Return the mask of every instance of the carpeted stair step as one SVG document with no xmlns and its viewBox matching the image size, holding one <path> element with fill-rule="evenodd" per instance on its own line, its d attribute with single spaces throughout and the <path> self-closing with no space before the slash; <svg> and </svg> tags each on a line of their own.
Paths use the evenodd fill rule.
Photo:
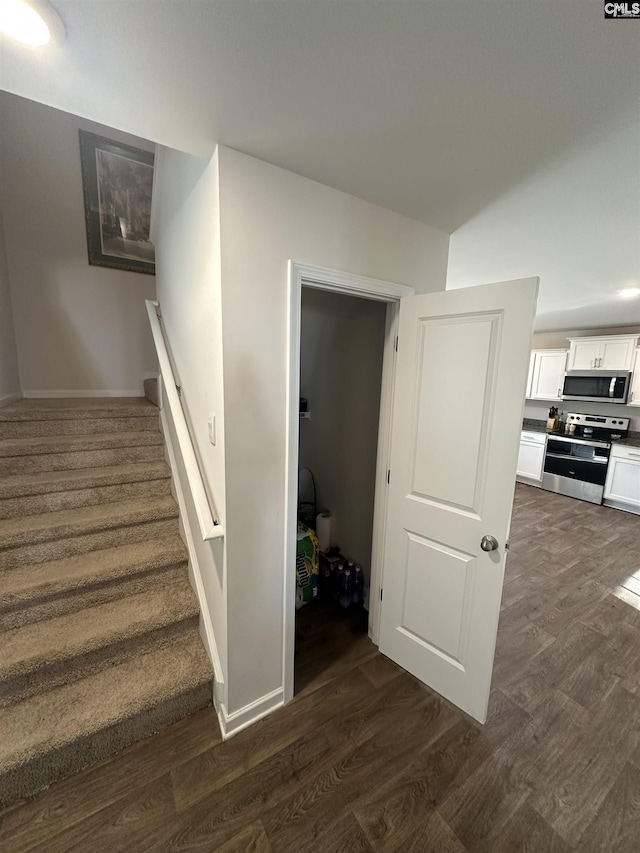
<svg viewBox="0 0 640 853">
<path fill-rule="evenodd" d="M 0 459 L 0 476 L 16 474 L 28 474 L 41 472 L 112 466 L 128 463 L 156 462 L 164 458 L 163 448 L 160 444 L 149 446 L 136 446 L 72 453 L 22 457 L 10 459 Z"/>
<path fill-rule="evenodd" d="M 54 492 L 15 498 L 0 499 L 0 519 L 18 518 L 26 516 L 79 508 L 95 505 L 148 497 L 159 497 L 169 495 L 171 491 L 170 471 L 165 465 L 165 475 L 161 478 L 122 483 L 111 485 L 93 486 L 89 488 Z"/>
<path fill-rule="evenodd" d="M 0 585 L 0 630 L 5 630 L 66 614 L 81 609 L 167 584 L 186 576 L 188 554 L 180 537 L 175 532 L 172 536 L 141 543 L 128 544 L 19 568 L 3 573 Z"/>
<path fill-rule="evenodd" d="M 17 422 L 72 420 L 88 420 L 102 418 L 148 417 L 157 421 L 159 409 L 144 398 L 127 397 L 129 398 L 65 398 L 25 399 L 0 409 L 0 423 Z"/>
<path fill-rule="evenodd" d="M 18 474 L 0 479 L 0 500 L 49 494 L 53 493 L 96 488 L 134 482 L 139 482 L 170 477 L 170 469 L 162 459 L 154 462 L 148 462 L 83 469 L 76 469 L 65 471 L 50 471 L 31 474 Z"/>
<path fill-rule="evenodd" d="M 159 586 L 151 591 L 129 596 L 0 634 L 2 653 L 0 660 L 0 706 L 5 707 L 39 692 L 72 682 L 151 650 L 178 641 L 187 629 L 197 631 L 199 614 L 197 601 L 184 571 L 183 578 L 172 584 Z"/>
<path fill-rule="evenodd" d="M 132 461 L 145 461 L 164 458 L 164 446 L 162 434 L 158 431 L 141 431 L 143 432 L 109 434 L 0 439 L 0 475 L 32 473 L 40 471 L 59 470 L 115 464 Z"/>
<path fill-rule="evenodd" d="M 115 502 L 72 510 L 64 510 L 0 522 L 0 569 L 9 569 L 34 563 L 58 559 L 89 551 L 132 542 L 150 541 L 151 537 L 164 537 L 176 532 L 176 523 L 178 516 L 178 507 L 171 496 Z"/>
<path fill-rule="evenodd" d="M 212 700 L 212 671 L 198 632 L 195 628 L 182 641 L 147 653 L 74 682 L 39 694 L 3 710 L 0 714 L 0 805 L 31 795 L 56 780 L 97 762 L 130 744 L 210 704 Z"/>
<path fill-rule="evenodd" d="M 117 417 L 107 416 L 92 418 L 44 420 L 17 421 L 13 420 L 5 421 L 0 420 L 0 439 L 13 438 L 46 437 L 60 435 L 89 435 L 93 434 L 148 431 L 157 431 L 159 427 L 159 420 L 156 413 L 156 417 Z"/>
<path fill-rule="evenodd" d="M 161 432 L 148 430 L 139 432 L 107 433 L 94 435 L 61 435 L 49 436 L 10 438 L 0 440 L 0 458 L 17 457 L 27 457 L 35 455 L 69 454 L 78 452 L 127 447 L 157 445 L 163 445 L 163 438 Z"/>
</svg>

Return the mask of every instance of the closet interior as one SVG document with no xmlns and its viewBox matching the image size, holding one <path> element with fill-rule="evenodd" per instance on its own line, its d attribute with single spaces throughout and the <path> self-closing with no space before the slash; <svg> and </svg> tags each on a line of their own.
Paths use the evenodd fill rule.
<svg viewBox="0 0 640 853">
<path fill-rule="evenodd" d="M 374 651 L 368 636 L 368 600 L 371 564 L 378 433 L 387 304 L 310 287 L 303 287 L 301 319 L 298 520 L 296 567 L 296 616 L 295 693 L 318 686 L 358 657 Z"/>
</svg>

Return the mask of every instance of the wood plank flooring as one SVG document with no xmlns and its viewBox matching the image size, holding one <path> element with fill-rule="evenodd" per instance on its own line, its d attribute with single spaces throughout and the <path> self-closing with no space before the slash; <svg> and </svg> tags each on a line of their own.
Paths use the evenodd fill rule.
<svg viewBox="0 0 640 853">
<path fill-rule="evenodd" d="M 314 626 L 310 609 L 300 613 L 296 698 L 290 705 L 222 744 L 211 708 L 0 814 L 0 849 L 5 853 L 196 851 L 231 853 L 410 853 L 639 853 L 640 841 L 640 580 L 640 517 L 518 485 L 517 490 L 488 725 L 479 726 L 379 654 L 367 638 L 362 621 L 348 615 Z"/>
</svg>

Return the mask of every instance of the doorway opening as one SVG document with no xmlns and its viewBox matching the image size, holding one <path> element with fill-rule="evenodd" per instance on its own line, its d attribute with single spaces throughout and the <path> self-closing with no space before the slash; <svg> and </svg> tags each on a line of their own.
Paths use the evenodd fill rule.
<svg viewBox="0 0 640 853">
<path fill-rule="evenodd" d="M 380 302 L 303 286 L 301 300 L 300 353 L 300 386 L 298 514 L 296 557 L 296 627 L 295 694 L 312 683 L 319 683 L 345 660 L 374 649 L 368 637 L 368 593 L 370 589 L 377 445 L 387 305 Z"/>
<path fill-rule="evenodd" d="M 284 611 L 284 669 L 285 702 L 306 686 L 319 684 L 339 670 L 341 660 L 373 651 L 372 642 L 377 645 L 383 540 L 398 304 L 401 297 L 413 294 L 413 288 L 333 271 L 290 264 L 289 406 L 287 504 L 287 551 Z"/>
</svg>

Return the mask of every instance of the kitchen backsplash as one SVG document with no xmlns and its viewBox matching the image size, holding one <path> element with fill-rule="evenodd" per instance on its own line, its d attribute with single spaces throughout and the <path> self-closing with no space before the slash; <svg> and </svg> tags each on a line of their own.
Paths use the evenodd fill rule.
<svg viewBox="0 0 640 853">
<path fill-rule="evenodd" d="M 524 419 L 546 420 L 550 406 L 555 406 L 566 415 L 569 412 L 583 413 L 612 416 L 616 415 L 630 419 L 629 430 L 634 431 L 640 431 L 640 407 L 601 403 L 589 403 L 574 401 L 538 401 L 525 400 Z"/>
</svg>

